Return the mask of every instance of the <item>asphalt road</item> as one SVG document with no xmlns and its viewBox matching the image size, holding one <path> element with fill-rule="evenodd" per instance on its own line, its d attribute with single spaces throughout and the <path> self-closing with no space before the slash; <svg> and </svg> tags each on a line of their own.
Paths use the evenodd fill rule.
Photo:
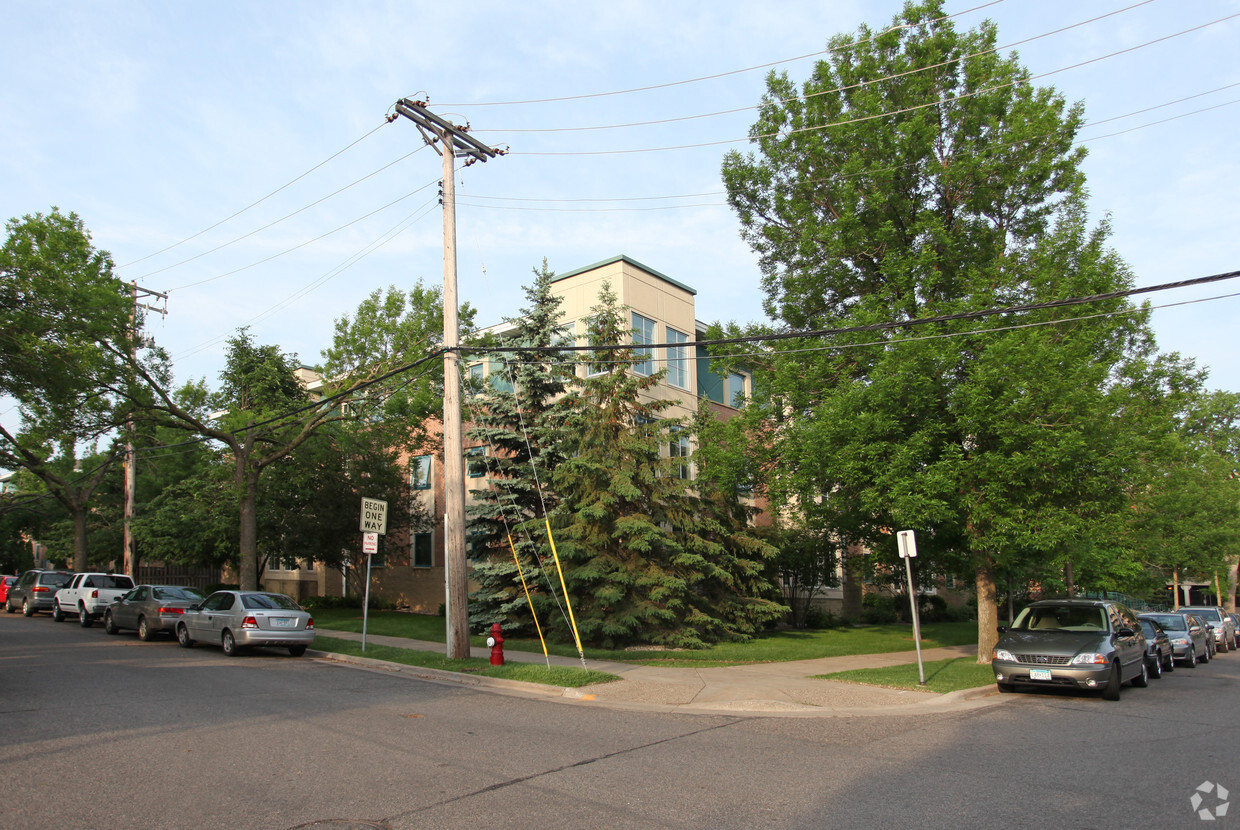
<svg viewBox="0 0 1240 830">
<path fill-rule="evenodd" d="M 567 828 L 1107 828 L 1240 827 L 1240 809 L 1205 824 L 1189 801 L 1200 784 L 1222 784 L 1240 803 L 1239 654 L 1223 655 L 1196 670 L 1180 669 L 1143 689 L 1125 688 L 1120 702 L 1048 692 L 1005 696 L 999 705 L 968 713 L 893 717 L 799 718 L 675 715 L 608 710 L 591 703 L 510 697 L 266 651 L 230 659 L 214 648 L 180 649 L 172 640 L 150 644 L 47 618 L 0 614 L 0 828 L 221 828 Z M 1222 802 L 1212 788 L 1198 808 L 1216 811 Z"/>
</svg>

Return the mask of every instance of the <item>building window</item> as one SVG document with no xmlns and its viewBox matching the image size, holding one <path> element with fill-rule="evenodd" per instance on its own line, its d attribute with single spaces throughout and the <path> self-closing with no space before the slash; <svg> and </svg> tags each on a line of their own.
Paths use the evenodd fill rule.
<svg viewBox="0 0 1240 830">
<path fill-rule="evenodd" d="M 468 476 L 472 478 L 484 477 L 486 473 L 485 447 L 479 446 L 466 449 L 466 468 Z"/>
<path fill-rule="evenodd" d="M 634 347 L 638 347 L 655 342 L 655 321 L 634 312 L 632 316 L 632 342 Z M 637 359 L 632 368 L 635 373 L 648 376 L 654 373 L 654 364 L 652 350 L 647 348 L 634 348 L 634 353 Z"/>
<path fill-rule="evenodd" d="M 587 352 L 587 377 L 594 377 L 604 374 L 609 370 L 613 353 L 609 350 L 591 351 Z M 594 324 L 595 318 L 585 318 L 583 322 L 586 330 L 586 345 L 593 346 L 601 344 L 592 331 Z"/>
<path fill-rule="evenodd" d="M 411 488 L 417 490 L 425 490 L 430 489 L 431 483 L 431 468 L 432 456 L 428 455 L 424 455 L 413 458 L 411 466 Z"/>
<path fill-rule="evenodd" d="M 681 459 L 680 464 L 673 464 L 673 471 L 677 478 L 688 481 L 691 477 L 691 466 L 689 462 L 690 450 L 690 444 L 688 435 L 684 434 L 673 433 L 671 442 L 669 444 L 669 456 L 673 459 Z"/>
<path fill-rule="evenodd" d="M 288 555 L 273 555 L 269 561 L 268 570 L 274 572 L 296 572 L 301 570 L 300 564 L 295 557 Z"/>
<path fill-rule="evenodd" d="M 667 347 L 667 379 L 669 384 L 675 387 L 683 389 L 689 389 L 689 355 L 688 346 L 677 346 Z M 688 335 L 670 328 L 666 328 L 667 342 L 671 344 L 687 343 L 689 339 Z"/>
<path fill-rule="evenodd" d="M 729 377 L 728 388 L 729 395 L 728 400 L 731 406 L 735 408 L 741 408 L 744 404 L 747 396 L 745 389 L 745 376 L 738 373 L 731 373 Z"/>
<path fill-rule="evenodd" d="M 501 393 L 511 393 L 513 390 L 511 365 L 512 355 L 507 353 L 490 357 L 489 365 L 489 380 L 491 388 L 495 391 Z"/>
<path fill-rule="evenodd" d="M 430 568 L 433 564 L 433 538 L 431 532 L 419 532 L 413 534 L 412 553 L 411 562 L 413 568 Z"/>
</svg>

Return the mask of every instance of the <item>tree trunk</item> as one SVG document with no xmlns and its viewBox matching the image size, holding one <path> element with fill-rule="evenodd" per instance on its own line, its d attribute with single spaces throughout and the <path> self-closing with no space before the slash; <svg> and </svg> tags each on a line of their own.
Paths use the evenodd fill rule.
<svg viewBox="0 0 1240 830">
<path fill-rule="evenodd" d="M 1229 613 L 1236 613 L 1236 598 L 1238 583 L 1238 578 L 1240 578 L 1240 556 L 1231 561 L 1228 571 L 1228 578 L 1227 582 L 1228 588 L 1224 604 L 1225 610 Z"/>
<path fill-rule="evenodd" d="M 1074 597 L 1075 591 L 1073 568 L 1071 560 L 1067 560 L 1064 567 L 1066 591 L 1068 599 Z"/>
<path fill-rule="evenodd" d="M 1177 566 L 1173 568 L 1173 610 L 1177 610 L 1181 607 L 1180 598 L 1179 568 Z"/>
<path fill-rule="evenodd" d="M 841 614 L 844 619 L 855 621 L 859 620 L 862 612 L 863 588 L 863 582 L 859 573 L 860 569 L 859 554 L 855 546 L 849 545 L 841 549 L 842 565 L 841 583 L 842 605 Z"/>
<path fill-rule="evenodd" d="M 258 590 L 257 517 L 257 488 L 259 475 L 257 471 L 239 463 L 238 475 L 240 490 L 239 506 L 240 510 L 238 578 L 240 590 Z"/>
<path fill-rule="evenodd" d="M 982 664 L 990 664 L 993 650 L 998 640 L 998 619 L 997 596 L 993 561 L 988 553 L 980 553 L 975 556 L 977 571 L 976 583 L 978 615 L 978 642 L 977 663 Z"/>
<path fill-rule="evenodd" d="M 73 570 L 79 572 L 87 571 L 89 567 L 88 558 L 87 527 L 88 510 L 80 504 L 71 511 L 74 541 L 73 564 Z"/>
</svg>

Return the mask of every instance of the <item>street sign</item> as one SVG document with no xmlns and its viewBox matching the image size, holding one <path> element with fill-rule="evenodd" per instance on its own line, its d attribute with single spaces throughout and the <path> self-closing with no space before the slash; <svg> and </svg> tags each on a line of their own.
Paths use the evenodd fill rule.
<svg viewBox="0 0 1240 830">
<path fill-rule="evenodd" d="M 378 542 L 379 534 L 376 532 L 367 532 L 363 534 L 363 543 L 362 550 L 363 554 L 374 554 L 378 552 Z"/>
<path fill-rule="evenodd" d="M 362 497 L 360 529 L 363 533 L 369 533 L 386 534 L 386 524 L 387 502 L 383 500 L 373 499 Z"/>
<path fill-rule="evenodd" d="M 917 555 L 915 536 L 914 530 L 897 531 L 897 537 L 899 553 L 900 558 L 915 558 Z"/>
</svg>

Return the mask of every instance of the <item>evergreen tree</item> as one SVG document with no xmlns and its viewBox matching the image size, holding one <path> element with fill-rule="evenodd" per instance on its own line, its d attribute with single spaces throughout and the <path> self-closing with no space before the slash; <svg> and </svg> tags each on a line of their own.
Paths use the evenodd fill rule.
<svg viewBox="0 0 1240 830">
<path fill-rule="evenodd" d="M 574 402 L 570 393 L 576 381 L 571 353 L 556 348 L 564 339 L 560 307 L 562 299 L 550 291 L 554 275 L 545 262 L 534 273 L 536 281 L 525 289 L 528 304 L 517 318 L 508 320 L 517 328 L 511 336 L 512 345 L 543 350 L 515 359 L 501 354 L 490 357 L 490 380 L 470 406 L 471 426 L 466 435 L 485 450 L 481 458 L 470 458 L 471 464 L 482 465 L 489 487 L 475 492 L 467 508 L 470 538 L 475 558 L 470 578 L 478 587 L 470 596 L 470 621 L 473 628 L 485 628 L 498 621 L 508 630 L 533 630 L 533 620 L 509 539 L 516 550 L 530 593 L 546 596 L 547 585 L 541 562 L 546 539 L 545 517 L 559 502 L 550 484 L 550 474 L 564 458 L 564 421 Z M 554 610 L 555 602 L 548 598 L 546 605 Z"/>
</svg>

